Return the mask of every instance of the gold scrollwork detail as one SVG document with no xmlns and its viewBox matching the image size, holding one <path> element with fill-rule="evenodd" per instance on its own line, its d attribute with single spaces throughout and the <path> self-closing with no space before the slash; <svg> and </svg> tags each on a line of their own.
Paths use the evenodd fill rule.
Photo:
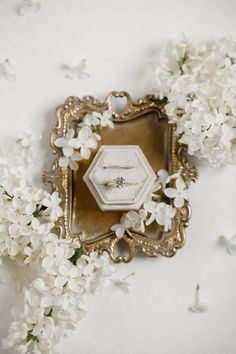
<svg viewBox="0 0 236 354">
<path fill-rule="evenodd" d="M 183 246 L 185 242 L 185 229 L 188 225 L 189 220 L 191 216 L 191 210 L 188 202 L 177 212 L 173 224 L 172 230 L 166 233 L 162 231 L 158 240 L 149 238 L 142 234 L 133 232 L 132 237 L 125 234 L 122 240 L 127 245 L 128 255 L 115 254 L 115 249 L 119 241 L 114 234 L 115 233 L 110 231 L 92 240 L 85 240 L 82 233 L 78 234 L 74 234 L 71 230 L 70 221 L 72 210 L 71 185 L 72 174 L 69 169 L 59 167 L 58 162 L 61 155 L 61 150 L 54 145 L 54 141 L 59 137 L 65 137 L 67 131 L 72 121 L 80 121 L 85 114 L 89 112 L 96 111 L 101 112 L 107 109 L 111 111 L 114 122 L 125 122 L 136 118 L 149 112 L 154 111 L 160 119 L 167 119 L 165 112 L 165 108 L 166 100 L 161 100 L 153 95 L 148 95 L 134 102 L 129 94 L 124 91 L 119 92 L 113 91 L 106 96 L 105 102 L 101 102 L 93 97 L 87 96 L 81 99 L 73 96 L 66 99 L 65 103 L 57 108 L 56 113 L 57 117 L 57 121 L 51 132 L 50 139 L 50 144 L 56 157 L 52 165 L 51 171 L 43 173 L 43 181 L 46 183 L 51 183 L 54 190 L 58 191 L 62 200 L 62 207 L 65 214 L 59 220 L 57 225 L 59 237 L 70 239 L 75 242 L 78 241 L 84 245 L 88 251 L 96 251 L 100 253 L 104 251 L 108 252 L 112 260 L 117 263 L 122 262 L 129 262 L 138 251 L 147 256 L 154 257 L 161 255 L 167 257 L 173 256 L 179 248 Z M 168 144 L 170 149 L 169 164 L 171 173 L 179 172 L 187 185 L 188 186 L 193 181 L 197 181 L 198 173 L 195 167 L 191 166 L 186 151 L 186 146 L 179 143 L 176 133 L 175 125 L 171 123 L 169 131 Z M 112 102 L 113 97 L 126 99 L 126 104 L 121 112 L 117 112 L 113 109 Z"/>
</svg>

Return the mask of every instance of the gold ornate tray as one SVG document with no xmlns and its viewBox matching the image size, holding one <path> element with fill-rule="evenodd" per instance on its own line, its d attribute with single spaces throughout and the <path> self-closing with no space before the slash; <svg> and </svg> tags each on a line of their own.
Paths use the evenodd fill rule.
<svg viewBox="0 0 236 354">
<path fill-rule="evenodd" d="M 78 171 L 72 171 L 68 168 L 59 168 L 58 161 L 62 151 L 53 144 L 58 137 L 65 137 L 68 128 L 76 128 L 85 114 L 95 111 L 100 112 L 111 110 L 115 129 L 102 129 L 100 145 L 139 145 L 154 171 L 164 168 L 170 173 L 179 172 L 187 185 L 196 180 L 197 172 L 195 168 L 190 166 L 186 153 L 186 146 L 178 144 L 174 124 L 169 124 L 164 110 L 166 102 L 152 95 L 147 95 L 136 102 L 132 100 L 129 94 L 123 91 L 108 93 L 104 103 L 90 96 L 80 99 L 76 97 L 70 97 L 56 110 L 57 122 L 51 131 L 50 144 L 56 157 L 53 163 L 51 171 L 44 174 L 44 182 L 50 182 L 54 189 L 58 191 L 62 200 L 62 207 L 65 215 L 58 220 L 58 233 L 60 237 L 82 242 L 88 251 L 107 251 L 114 262 L 129 262 L 138 251 L 147 256 L 157 256 L 158 254 L 169 257 L 174 255 L 178 249 L 184 245 L 185 239 L 185 229 L 190 218 L 190 207 L 187 202 L 176 214 L 171 231 L 165 233 L 157 224 L 149 226 L 146 234 L 132 232 L 133 236 L 125 234 L 122 240 L 118 240 L 110 228 L 114 224 L 118 223 L 123 211 L 101 211 L 84 182 L 83 177 L 96 153 L 92 154 L 89 160 L 83 160 Z M 127 103 L 118 109 L 113 108 L 121 97 Z"/>
</svg>

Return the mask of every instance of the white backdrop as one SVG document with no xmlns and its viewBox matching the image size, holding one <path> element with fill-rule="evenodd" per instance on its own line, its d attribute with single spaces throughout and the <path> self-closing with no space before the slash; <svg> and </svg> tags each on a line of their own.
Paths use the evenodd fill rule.
<svg viewBox="0 0 236 354">
<path fill-rule="evenodd" d="M 41 0 L 42 7 L 39 12 L 20 17 L 16 15 L 15 9 L 20 0 L 0 0 L 0 62 L 9 57 L 14 62 L 17 79 L 14 83 L 0 81 L 0 107 L 1 137 L 14 134 L 24 127 L 30 125 L 42 132 L 46 142 L 54 117 L 54 109 L 69 95 L 81 96 L 89 94 L 102 99 L 108 91 L 126 89 L 135 99 L 151 91 L 155 84 L 147 63 L 159 43 L 164 39 L 171 38 L 182 32 L 201 38 L 210 38 L 227 34 L 236 35 L 235 17 L 236 5 L 235 0 L 183 0 L 179 1 L 141 0 L 111 1 L 105 0 Z M 236 283 L 235 279 L 236 257 L 228 256 L 224 248 L 218 245 L 218 236 L 223 233 L 231 236 L 236 230 L 236 211 L 235 168 L 210 169 L 206 167 L 200 167 L 200 179 L 191 189 L 191 202 L 193 214 L 187 233 L 187 244 L 173 259 L 136 259 L 129 264 L 117 266 L 117 278 L 133 271 L 137 274 L 131 280 L 131 292 L 126 296 L 117 288 L 109 288 L 97 296 L 89 298 L 87 303 L 88 315 L 79 323 L 77 332 L 57 348 L 61 354 L 81 353 L 86 354 L 195 354 L 236 354 Z M 9 312 L 15 297 L 1 286 L 0 291 L 0 338 L 6 336 L 10 318 Z M 88 62 L 89 79 L 72 81 L 65 79 L 63 64 L 76 64 L 86 56 Z M 206 314 L 194 314 L 187 311 L 194 299 L 194 287 L 200 282 L 202 298 L 210 306 Z M 13 354 L 13 350 L 5 353 Z"/>
</svg>

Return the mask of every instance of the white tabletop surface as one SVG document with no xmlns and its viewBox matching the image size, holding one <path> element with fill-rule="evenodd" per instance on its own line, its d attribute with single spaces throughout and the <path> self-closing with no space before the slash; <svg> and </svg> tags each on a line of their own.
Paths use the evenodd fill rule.
<svg viewBox="0 0 236 354">
<path fill-rule="evenodd" d="M 157 46 L 164 39 L 170 38 L 184 32 L 198 38 L 210 38 L 227 34 L 236 35 L 235 17 L 236 5 L 235 0 L 178 0 L 141 0 L 111 1 L 105 0 L 41 0 L 42 7 L 40 11 L 23 17 L 17 16 L 15 9 L 20 0 L 0 0 L 0 62 L 9 57 L 14 62 L 17 78 L 15 82 L 0 82 L 0 137 L 12 135 L 29 124 L 43 133 L 46 142 L 54 119 L 54 108 L 70 95 L 82 96 L 88 94 L 102 99 L 110 90 L 127 90 L 135 99 L 150 92 L 155 85 L 151 72 L 147 64 Z M 137 258 L 127 265 L 118 265 L 117 278 L 134 271 L 130 293 L 125 295 L 117 288 L 108 288 L 96 297 L 90 297 L 87 302 L 88 315 L 79 323 L 77 332 L 57 348 L 61 354 L 81 353 L 86 354 L 236 354 L 236 258 L 227 254 L 224 248 L 218 245 L 219 234 L 233 235 L 236 230 L 236 207 L 235 168 L 211 169 L 201 166 L 199 181 L 191 188 L 191 202 L 193 214 L 187 233 L 187 244 L 174 258 L 168 259 Z M 10 318 L 10 311 L 15 299 L 13 294 L 1 286 L 0 297 L 0 338 L 6 336 Z M 75 64 L 87 57 L 90 78 L 85 80 L 66 80 L 63 64 Z M 201 286 L 201 297 L 209 306 L 208 312 L 201 314 L 189 313 L 188 307 L 194 301 L 194 288 L 198 282 Z M 5 351 L 11 354 L 15 351 Z"/>
</svg>

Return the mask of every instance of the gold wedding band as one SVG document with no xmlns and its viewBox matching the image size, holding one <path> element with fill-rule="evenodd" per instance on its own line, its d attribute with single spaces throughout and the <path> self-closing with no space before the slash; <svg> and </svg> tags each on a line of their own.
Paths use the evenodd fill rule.
<svg viewBox="0 0 236 354">
<path fill-rule="evenodd" d="M 134 168 L 134 166 L 126 165 L 106 165 L 108 166 L 103 166 L 103 169 L 130 169 Z"/>
</svg>

